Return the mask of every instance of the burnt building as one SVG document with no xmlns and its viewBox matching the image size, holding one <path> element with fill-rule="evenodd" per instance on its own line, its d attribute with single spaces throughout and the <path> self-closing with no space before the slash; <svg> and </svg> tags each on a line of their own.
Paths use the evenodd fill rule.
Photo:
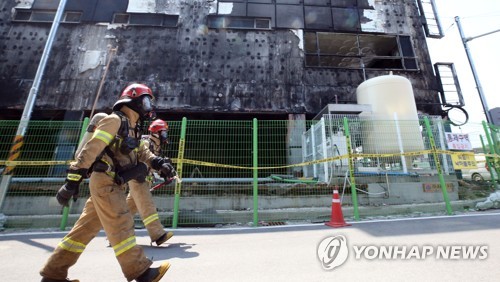
<svg viewBox="0 0 500 282">
<path fill-rule="evenodd" d="M 205 118 L 245 119 L 251 117 L 266 119 L 288 119 L 290 115 L 311 118 L 329 103 L 356 103 L 355 91 L 358 85 L 367 79 L 391 72 L 408 78 L 412 83 L 418 110 L 430 114 L 439 114 L 441 107 L 440 92 L 442 88 L 431 61 L 425 38 L 431 36 L 423 7 L 432 0 L 143 0 L 68 0 L 51 51 L 36 100 L 32 119 L 81 119 L 93 111 L 110 111 L 122 88 L 129 82 L 147 83 L 155 93 L 159 116 Z M 21 115 L 36 73 L 59 2 L 55 0 L 5 0 L 0 5 L 0 119 L 18 119 Z"/>
</svg>

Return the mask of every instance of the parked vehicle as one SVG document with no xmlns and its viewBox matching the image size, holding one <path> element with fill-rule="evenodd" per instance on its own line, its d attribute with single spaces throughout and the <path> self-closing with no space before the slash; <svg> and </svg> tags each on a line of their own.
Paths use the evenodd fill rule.
<svg viewBox="0 0 500 282">
<path fill-rule="evenodd" d="M 491 175 L 490 170 L 484 156 L 476 156 L 477 168 L 478 169 L 463 169 L 462 172 L 462 178 L 465 180 L 470 180 L 476 182 L 482 182 L 491 180 Z"/>
</svg>

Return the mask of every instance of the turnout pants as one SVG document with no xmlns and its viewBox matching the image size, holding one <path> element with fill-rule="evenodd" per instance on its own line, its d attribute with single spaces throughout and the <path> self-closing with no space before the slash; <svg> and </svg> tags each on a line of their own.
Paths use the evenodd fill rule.
<svg viewBox="0 0 500 282">
<path fill-rule="evenodd" d="M 151 185 L 151 183 L 147 181 L 140 183 L 134 180 L 128 181 L 129 189 L 129 193 L 127 197 L 127 204 L 132 215 L 138 212 L 147 230 L 151 240 L 153 242 L 160 238 L 164 234 L 166 233 L 160 221 L 152 195 L 149 190 Z"/>
<path fill-rule="evenodd" d="M 132 281 L 143 273 L 152 265 L 152 261 L 146 257 L 142 248 L 136 244 L 133 219 L 132 215 L 128 209 L 126 202 L 126 196 L 124 188 L 114 183 L 113 179 L 104 173 L 99 172 L 95 172 L 91 174 L 90 183 L 90 196 L 86 203 L 82 213 L 72 229 L 62 240 L 58 245 L 40 272 L 43 277 L 62 280 L 67 278 L 69 268 L 76 263 L 79 257 L 89 243 L 103 227 L 124 275 L 128 281 Z"/>
</svg>

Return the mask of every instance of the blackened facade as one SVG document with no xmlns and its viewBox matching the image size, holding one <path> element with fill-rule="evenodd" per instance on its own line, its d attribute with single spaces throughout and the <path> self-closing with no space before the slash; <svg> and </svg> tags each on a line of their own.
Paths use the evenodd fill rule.
<svg viewBox="0 0 500 282">
<path fill-rule="evenodd" d="M 391 72 L 408 78 L 412 83 L 418 109 L 429 114 L 439 114 L 439 89 L 429 54 L 417 2 L 413 0 L 223 0 L 215 1 L 175 0 L 68 0 L 36 101 L 35 117 L 63 119 L 66 111 L 73 112 L 72 119 L 82 118 L 90 113 L 102 79 L 103 85 L 95 111 L 109 111 L 124 85 L 130 82 L 141 82 L 150 85 L 156 94 L 158 111 L 180 116 L 195 116 L 223 118 L 256 117 L 288 118 L 288 114 L 313 116 L 329 103 L 356 103 L 355 88 L 364 80 Z M 20 116 L 30 90 L 59 1 L 55 0 L 8 0 L 0 2 L 0 119 L 12 119 Z M 109 59 L 110 64 L 105 78 L 105 68 Z"/>
</svg>

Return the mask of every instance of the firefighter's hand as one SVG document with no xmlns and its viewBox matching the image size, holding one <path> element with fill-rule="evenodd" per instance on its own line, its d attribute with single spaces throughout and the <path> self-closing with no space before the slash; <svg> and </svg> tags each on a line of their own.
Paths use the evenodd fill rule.
<svg viewBox="0 0 500 282">
<path fill-rule="evenodd" d="M 173 178 L 176 174 L 175 170 L 171 163 L 163 163 L 160 168 L 159 171 L 161 176 L 166 179 Z"/>
<path fill-rule="evenodd" d="M 68 182 L 67 182 L 59 189 L 56 195 L 56 198 L 59 204 L 63 206 L 69 206 L 69 200 L 73 197 L 75 201 L 78 196 L 79 192 L 79 184 Z"/>
<path fill-rule="evenodd" d="M 70 168 L 66 177 L 65 184 L 59 189 L 57 193 L 56 198 L 61 205 L 65 206 L 69 206 L 69 200 L 73 197 L 74 202 L 78 198 L 79 192 L 79 188 L 80 184 L 83 180 L 83 179 L 88 177 L 87 172 L 88 174 L 88 169 L 79 169 L 75 170 Z"/>
</svg>

